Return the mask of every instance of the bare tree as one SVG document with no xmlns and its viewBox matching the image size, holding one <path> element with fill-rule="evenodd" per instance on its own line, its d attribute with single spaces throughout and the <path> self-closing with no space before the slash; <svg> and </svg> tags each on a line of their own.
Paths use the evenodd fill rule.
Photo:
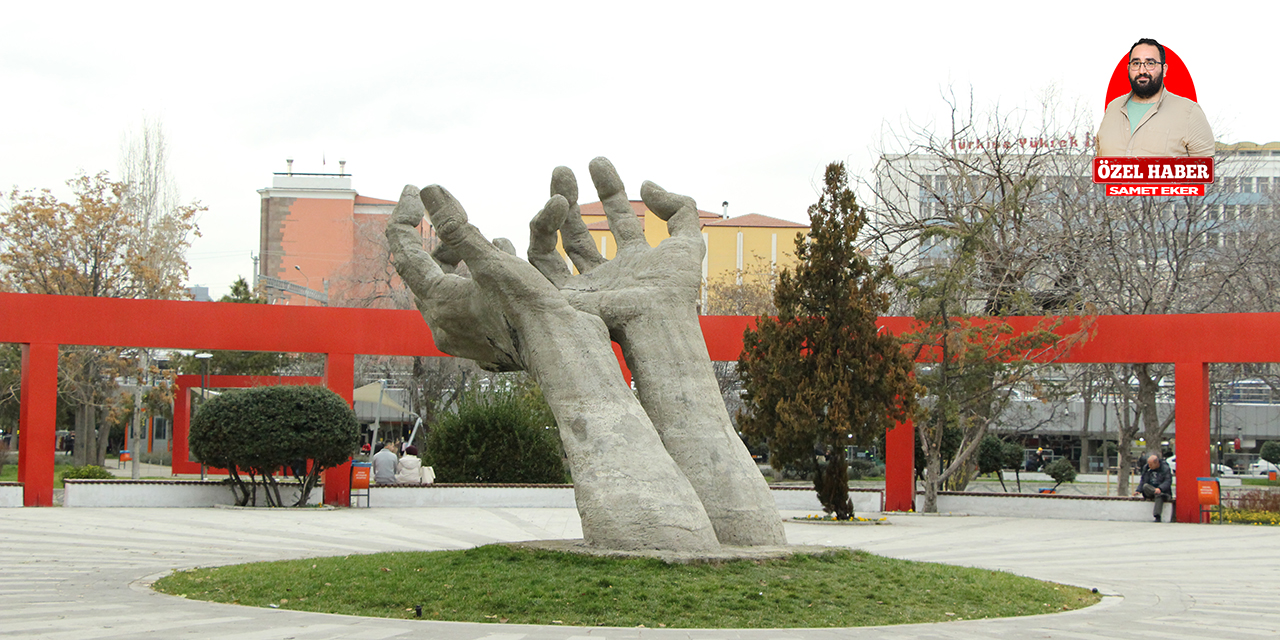
<svg viewBox="0 0 1280 640">
<path fill-rule="evenodd" d="M 990 427 L 1010 405 L 1017 387 L 1044 392 L 1045 387 L 1034 384 L 1041 371 L 1087 333 L 1080 331 L 1061 341 L 1053 332 L 1058 323 L 1050 319 L 1026 335 L 1014 337 L 999 318 L 1010 315 L 1066 314 L 1082 311 L 1077 282 L 1079 264 L 1064 229 L 1068 213 L 1092 191 L 1076 177 L 1087 163 L 1089 140 L 1073 134 L 1078 117 L 1059 125 L 1055 108 L 1042 107 L 1034 134 L 1028 134 L 1030 116 L 1024 112 L 995 110 L 983 117 L 951 95 L 945 98 L 951 113 L 949 130 L 939 134 L 929 128 L 914 128 L 896 136 L 897 152 L 883 154 L 871 189 L 876 205 L 866 242 L 872 251 L 893 261 L 900 276 L 897 311 L 917 316 L 921 328 L 905 337 L 928 362 L 917 374 L 928 391 L 916 421 L 917 435 L 924 453 L 923 475 L 926 489 L 924 511 L 935 510 L 938 489 L 963 487 L 976 471 L 972 457 Z"/>
</svg>

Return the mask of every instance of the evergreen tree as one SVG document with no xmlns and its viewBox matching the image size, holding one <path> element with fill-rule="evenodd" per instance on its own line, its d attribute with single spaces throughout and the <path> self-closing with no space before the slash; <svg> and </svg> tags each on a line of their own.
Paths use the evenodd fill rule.
<svg viewBox="0 0 1280 640">
<path fill-rule="evenodd" d="M 777 318 L 759 317 L 756 330 L 747 329 L 738 369 L 744 385 L 746 411 L 738 420 L 747 436 L 767 438 L 774 467 L 803 461 L 815 455 L 825 459 L 814 479 L 824 510 L 842 520 L 854 517 L 848 493 L 847 447 L 867 445 L 914 411 L 916 387 L 912 377 L 912 364 L 893 335 L 877 331 L 876 318 L 888 309 L 889 295 L 882 289 L 892 274 L 888 264 L 873 265 L 856 243 L 867 216 L 856 204 L 843 163 L 831 163 L 825 171 L 825 190 L 809 211 L 811 226 L 808 237 L 796 234 L 797 267 L 780 272 L 774 294 Z"/>
</svg>

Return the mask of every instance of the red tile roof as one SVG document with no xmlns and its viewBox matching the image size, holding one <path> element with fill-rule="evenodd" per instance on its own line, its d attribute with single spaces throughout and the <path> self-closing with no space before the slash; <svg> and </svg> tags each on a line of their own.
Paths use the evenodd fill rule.
<svg viewBox="0 0 1280 640">
<path fill-rule="evenodd" d="M 378 199 L 360 195 L 356 195 L 355 198 L 354 203 L 358 205 L 394 205 L 398 202 L 388 200 Z"/>
<path fill-rule="evenodd" d="M 597 201 L 580 205 L 581 214 L 585 216 L 604 216 L 603 202 Z M 647 209 L 643 201 L 631 200 L 630 203 L 637 216 L 643 218 Z M 698 209 L 699 219 L 719 219 L 718 214 Z"/>
<path fill-rule="evenodd" d="M 706 226 L 739 227 L 764 227 L 787 228 L 808 228 L 808 225 L 771 217 L 760 214 L 747 214 L 737 217 L 717 220 L 702 223 Z"/>
</svg>

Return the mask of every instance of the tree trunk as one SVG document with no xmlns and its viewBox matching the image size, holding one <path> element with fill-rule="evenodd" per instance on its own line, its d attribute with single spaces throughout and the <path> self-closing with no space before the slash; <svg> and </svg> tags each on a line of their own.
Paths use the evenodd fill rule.
<svg viewBox="0 0 1280 640">
<path fill-rule="evenodd" d="M 88 458 L 87 452 L 93 449 L 89 434 L 87 411 L 89 407 L 82 405 L 75 410 L 75 438 L 73 450 L 73 465 L 78 466 L 83 466 Z"/>
<path fill-rule="evenodd" d="M 109 420 L 97 418 L 97 412 L 95 411 L 95 421 L 98 422 L 94 429 L 96 433 L 97 445 L 93 452 L 94 458 L 93 464 L 99 466 L 105 466 L 105 461 L 106 451 L 109 445 L 111 425 Z M 134 451 L 134 456 L 140 455 L 138 451 Z"/>
<path fill-rule="evenodd" d="M 1134 419 L 1129 410 L 1130 404 L 1126 397 L 1117 407 L 1117 414 L 1120 420 L 1117 431 L 1117 442 L 1118 446 L 1117 461 L 1117 493 L 1121 496 L 1126 496 L 1130 493 L 1129 482 L 1129 463 L 1131 455 L 1132 437 L 1136 428 L 1132 426 Z"/>
<path fill-rule="evenodd" d="M 814 486 L 825 512 L 833 514 L 837 520 L 850 520 L 855 516 L 848 489 L 848 464 L 846 446 L 833 446 L 828 452 L 826 465 L 815 475 Z"/>
<path fill-rule="evenodd" d="M 1138 381 L 1138 401 L 1142 415 L 1142 425 L 1146 442 L 1144 458 L 1152 454 L 1161 455 L 1161 442 L 1165 426 L 1161 423 L 1157 410 L 1158 379 L 1150 370 L 1153 365 L 1145 364 L 1140 364 L 1133 367 Z"/>
</svg>

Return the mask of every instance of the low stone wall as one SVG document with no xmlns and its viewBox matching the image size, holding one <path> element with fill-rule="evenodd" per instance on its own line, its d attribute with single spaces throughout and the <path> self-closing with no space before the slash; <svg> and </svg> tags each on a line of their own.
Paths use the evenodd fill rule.
<svg viewBox="0 0 1280 640">
<path fill-rule="evenodd" d="M 388 485 L 371 487 L 369 505 L 374 508 L 432 507 L 538 508 L 576 508 L 572 485 L 472 484 L 441 484 L 428 485 Z M 775 487 L 772 493 L 779 510 L 801 510 L 821 512 L 821 506 L 813 489 L 806 487 Z M 883 491 L 876 489 L 850 489 L 850 496 L 856 512 L 877 512 L 882 509 Z M 359 504 L 365 504 L 362 497 Z"/>
<path fill-rule="evenodd" d="M 993 516 L 1050 519 L 1100 520 L 1123 521 L 1152 521 L 1153 504 L 1140 498 L 1108 496 L 1090 496 L 1043 494 L 1005 494 L 958 492 L 940 492 L 938 496 L 938 512 L 979 516 Z M 1170 521 L 1173 513 L 1173 502 L 1169 501 L 1164 504 L 1164 521 Z M 917 505 L 922 501 L 921 493 L 917 498 Z"/>
<path fill-rule="evenodd" d="M 22 483 L 0 482 L 0 508 L 20 507 L 24 506 L 24 491 Z"/>
<path fill-rule="evenodd" d="M 773 487 L 773 493 L 778 510 L 800 510 L 821 513 L 822 507 L 815 490 L 811 487 Z M 855 513 L 880 512 L 883 508 L 883 491 L 879 489 L 850 489 L 849 494 Z"/>
<path fill-rule="evenodd" d="M 234 505 L 235 500 L 231 487 L 221 481 L 173 480 L 66 480 L 63 501 L 63 507 L 160 507 L 175 508 L 208 507 L 219 505 Z M 281 497 L 288 504 L 296 501 L 299 494 L 297 483 L 281 483 Z M 322 498 L 322 488 L 318 487 L 311 492 L 309 504 L 318 504 Z M 259 488 L 258 505 L 265 506 L 266 502 L 263 489 Z"/>
<path fill-rule="evenodd" d="M 375 508 L 435 507 L 534 508 L 576 508 L 572 485 L 484 484 L 434 484 L 430 485 L 403 485 L 371 486 L 368 506 Z M 359 504 L 364 504 L 362 497 Z"/>
<path fill-rule="evenodd" d="M 1067 495 L 940 492 L 938 500 L 938 512 L 964 515 L 1065 519 L 1142 521 L 1151 520 L 1151 503 L 1135 498 Z M 456 507 L 505 508 L 576 508 L 572 485 L 431 484 L 371 486 L 369 505 L 374 508 Z M 221 481 L 175 480 L 66 480 L 63 503 L 67 507 L 208 507 L 234 504 L 232 489 Z M 821 512 L 821 506 L 813 489 L 806 487 L 774 487 L 772 493 L 779 510 Z M 856 513 L 880 512 L 883 504 L 883 491 L 878 489 L 851 489 L 850 496 Z M 22 484 L 0 482 L 0 507 L 23 505 Z M 282 483 L 282 495 L 287 503 L 297 499 L 297 484 Z M 318 504 L 324 494 L 321 486 L 311 493 L 311 504 Z M 1166 520 L 1172 515 L 1172 502 L 1165 505 Z M 258 504 L 265 505 L 265 498 L 260 494 Z"/>
</svg>

